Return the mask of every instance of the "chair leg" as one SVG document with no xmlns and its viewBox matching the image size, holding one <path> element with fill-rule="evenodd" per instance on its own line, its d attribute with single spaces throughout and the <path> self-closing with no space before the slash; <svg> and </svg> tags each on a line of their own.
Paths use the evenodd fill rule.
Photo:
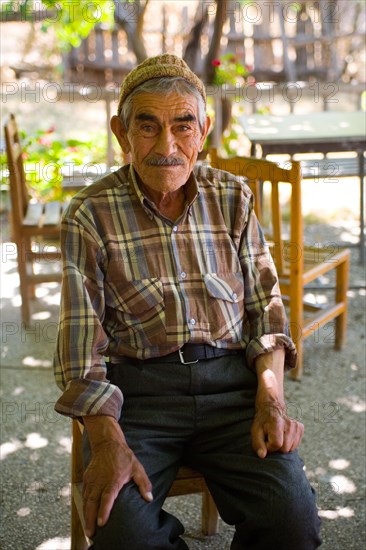
<svg viewBox="0 0 366 550">
<path fill-rule="evenodd" d="M 88 550 L 89 546 L 85 536 L 83 527 L 76 504 L 75 500 L 72 496 L 71 509 L 71 550 Z"/>
<path fill-rule="evenodd" d="M 303 372 L 303 338 L 300 336 L 296 344 L 297 352 L 297 364 L 295 368 L 290 371 L 290 377 L 294 380 L 300 380 L 302 376 Z"/>
<path fill-rule="evenodd" d="M 291 335 L 297 350 L 297 364 L 295 368 L 290 371 L 290 377 L 295 380 L 299 380 L 302 376 L 303 370 L 303 341 L 304 319 L 303 289 L 298 280 L 294 278 L 295 282 L 290 290 L 290 319 Z"/>
<path fill-rule="evenodd" d="M 335 297 L 336 303 L 344 303 L 344 309 L 342 313 L 336 317 L 335 324 L 335 349 L 339 350 L 343 348 L 346 336 L 347 320 L 347 293 L 349 273 L 349 254 L 343 262 L 336 268 L 336 295 Z"/>
<path fill-rule="evenodd" d="M 81 429 L 77 420 L 72 420 L 72 452 L 71 475 L 71 550 L 87 550 L 89 547 L 84 531 L 81 488 L 82 484 L 84 468 L 82 454 L 82 436 Z"/>
<path fill-rule="evenodd" d="M 219 517 L 216 505 L 207 487 L 202 494 L 202 531 L 204 535 L 209 536 L 217 534 L 218 530 L 218 521 Z"/>
<path fill-rule="evenodd" d="M 17 257 L 19 278 L 20 284 L 21 306 L 21 314 L 22 322 L 27 326 L 29 326 L 30 320 L 30 306 L 29 287 L 27 279 L 27 255 L 26 251 L 27 241 L 21 241 L 17 243 Z"/>
<path fill-rule="evenodd" d="M 27 268 L 32 275 L 34 274 L 34 259 L 31 252 L 32 252 L 32 239 L 27 239 L 26 242 L 26 251 L 30 251 L 25 253 L 26 263 Z M 36 297 L 36 291 L 35 293 L 36 286 L 33 284 L 28 283 L 28 295 L 30 300 L 35 299 Z"/>
</svg>

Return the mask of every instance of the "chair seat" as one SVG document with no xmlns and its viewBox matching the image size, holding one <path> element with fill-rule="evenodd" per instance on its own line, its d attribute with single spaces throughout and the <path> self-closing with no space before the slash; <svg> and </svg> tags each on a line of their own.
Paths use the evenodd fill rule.
<svg viewBox="0 0 366 550">
<path fill-rule="evenodd" d="M 169 497 L 183 495 L 189 493 L 201 493 L 207 490 L 207 486 L 204 479 L 200 473 L 196 471 L 191 468 L 183 466 L 179 470 L 175 480 L 168 494 Z"/>
<path fill-rule="evenodd" d="M 63 206 L 60 201 L 53 201 L 43 204 L 37 201 L 29 203 L 27 209 L 23 222 L 23 226 L 36 227 L 42 227 L 55 225 L 58 226 L 60 225 Z"/>
</svg>

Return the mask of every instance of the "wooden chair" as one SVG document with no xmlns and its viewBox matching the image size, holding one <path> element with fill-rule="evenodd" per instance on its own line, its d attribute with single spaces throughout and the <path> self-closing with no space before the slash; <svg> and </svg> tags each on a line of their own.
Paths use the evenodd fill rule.
<svg viewBox="0 0 366 550">
<path fill-rule="evenodd" d="M 331 320 L 335 318 L 335 349 L 341 349 L 345 343 L 347 315 L 347 296 L 350 253 L 348 249 L 341 249 L 334 245 L 322 247 L 303 246 L 303 221 L 301 203 L 301 166 L 299 162 L 293 161 L 283 168 L 273 162 L 264 159 L 237 157 L 226 159 L 218 156 L 216 149 L 211 149 L 210 156 L 212 166 L 247 178 L 256 200 L 260 205 L 257 209 L 259 219 L 265 231 L 278 274 L 284 302 L 288 304 L 291 332 L 298 351 L 298 363 L 296 369 L 291 371 L 291 376 L 296 379 L 301 378 L 303 367 L 303 340 L 319 329 Z M 336 274 L 334 302 L 322 307 L 305 301 L 304 296 L 307 284 L 334 269 Z M 280 183 L 288 184 L 290 191 L 290 223 L 288 239 L 284 239 L 280 197 Z M 264 213 L 261 188 L 263 182 L 270 182 L 270 206 Z M 266 228 L 265 213 L 269 218 L 269 229 Z"/>
<path fill-rule="evenodd" d="M 72 460 L 71 511 L 71 550 L 87 550 L 89 546 L 88 540 L 85 534 L 85 528 L 83 512 L 82 489 L 82 485 L 84 469 L 82 453 L 82 438 L 83 426 L 78 420 L 72 420 L 72 434 L 73 438 L 72 447 Z M 213 535 L 217 533 L 218 529 L 218 512 L 215 504 L 203 477 L 197 472 L 189 468 L 182 467 L 179 471 L 168 496 L 175 496 L 196 493 L 202 493 L 202 531 L 204 535 Z"/>
<path fill-rule="evenodd" d="M 39 273 L 34 272 L 34 261 L 51 264 L 60 259 L 60 252 L 53 244 L 59 240 L 61 215 L 63 206 L 60 202 L 54 201 L 44 204 L 30 199 L 26 181 L 22 155 L 23 154 L 15 117 L 13 113 L 4 127 L 10 187 L 12 238 L 16 245 L 19 277 L 20 278 L 21 310 L 22 321 L 28 326 L 30 319 L 30 298 L 34 296 L 34 288 L 36 284 L 61 280 L 61 272 L 48 272 L 43 270 L 43 266 Z M 45 244 L 45 238 L 52 240 L 52 248 Z"/>
</svg>

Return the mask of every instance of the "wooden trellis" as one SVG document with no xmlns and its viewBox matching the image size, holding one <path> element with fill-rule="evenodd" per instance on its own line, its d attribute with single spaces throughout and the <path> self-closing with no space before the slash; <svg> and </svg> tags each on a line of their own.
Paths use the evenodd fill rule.
<svg viewBox="0 0 366 550">
<path fill-rule="evenodd" d="M 326 1 L 293 3 L 265 0 L 243 3 L 232 0 L 228 8 L 228 19 L 225 25 L 222 40 L 222 53 L 229 52 L 236 54 L 243 63 L 251 66 L 254 78 L 259 81 L 285 82 L 303 80 L 335 81 L 344 74 L 347 62 L 347 51 L 354 51 L 363 47 L 363 33 L 360 27 L 362 18 L 365 14 L 365 5 L 361 2 Z M 101 85 L 118 85 L 126 73 L 137 63 L 124 30 L 109 31 L 97 26 L 85 41 L 65 58 L 66 75 L 71 82 L 90 83 Z M 168 51 L 180 55 L 184 54 L 184 42 L 188 39 L 187 32 L 190 27 L 187 7 L 176 3 L 171 7 L 160 2 L 153 2 L 150 9 L 155 11 L 146 14 L 146 27 L 144 34 L 149 56 Z M 197 73 L 201 73 L 204 57 L 211 39 L 212 26 L 206 26 L 197 44 Z M 215 16 L 211 3 L 206 3 L 210 19 Z M 170 23 L 179 21 L 179 30 Z M 347 7 L 347 18 L 344 18 L 344 8 Z M 299 7 L 294 12 L 294 5 Z"/>
</svg>

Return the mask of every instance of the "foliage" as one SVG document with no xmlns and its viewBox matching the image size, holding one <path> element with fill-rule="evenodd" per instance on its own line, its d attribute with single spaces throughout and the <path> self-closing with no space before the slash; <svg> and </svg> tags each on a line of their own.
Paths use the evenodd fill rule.
<svg viewBox="0 0 366 550">
<path fill-rule="evenodd" d="M 217 85 L 229 84 L 235 86 L 238 84 L 243 85 L 250 71 L 249 67 L 243 65 L 235 54 L 231 53 L 227 53 L 213 60 L 212 63 L 215 69 L 214 79 L 213 83 Z"/>
<path fill-rule="evenodd" d="M 50 128 L 38 130 L 31 134 L 21 131 L 23 152 L 24 170 L 31 194 L 35 197 L 50 200 L 63 199 L 62 183 L 64 175 L 74 175 L 77 168 L 84 169 L 86 165 L 90 164 L 94 166 L 100 163 L 105 163 L 106 139 L 106 132 L 90 134 L 88 140 L 72 139 L 65 139 L 57 136 L 55 126 Z M 3 152 L 0 159 L 2 168 L 2 185 L 7 180 L 6 162 L 6 156 Z"/>
<path fill-rule="evenodd" d="M 87 37 L 96 24 L 102 24 L 111 27 L 114 25 L 114 4 L 113 0 L 95 0 L 91 3 L 90 0 L 42 0 L 43 7 L 39 15 L 46 12 L 46 16 L 42 24 L 42 31 L 47 32 L 49 28 L 53 27 L 60 49 L 65 51 L 69 50 L 73 47 L 79 46 L 82 40 Z M 5 19 L 7 14 L 18 13 L 21 21 L 34 21 L 33 10 L 40 9 L 40 3 L 33 0 L 9 0 L 1 5 L 1 11 Z"/>
<path fill-rule="evenodd" d="M 57 199 L 61 198 L 62 192 L 62 169 L 67 162 L 76 165 L 82 165 L 86 151 L 85 149 L 89 144 L 73 139 L 58 139 L 55 135 L 55 128 L 51 127 L 45 130 L 38 130 L 32 135 L 21 132 L 23 147 L 23 157 L 26 177 L 29 182 L 31 190 L 38 198 Z"/>
<path fill-rule="evenodd" d="M 42 0 L 47 8 L 53 8 L 57 10 L 57 25 L 50 21 L 43 24 L 42 27 L 43 32 L 47 32 L 49 27 L 53 26 L 61 49 L 66 50 L 79 46 L 82 40 L 88 36 L 97 23 L 105 24 L 112 28 L 114 24 L 114 4 L 112 0 L 100 0 L 91 2 L 87 0 L 69 1 L 71 0 Z"/>
</svg>

